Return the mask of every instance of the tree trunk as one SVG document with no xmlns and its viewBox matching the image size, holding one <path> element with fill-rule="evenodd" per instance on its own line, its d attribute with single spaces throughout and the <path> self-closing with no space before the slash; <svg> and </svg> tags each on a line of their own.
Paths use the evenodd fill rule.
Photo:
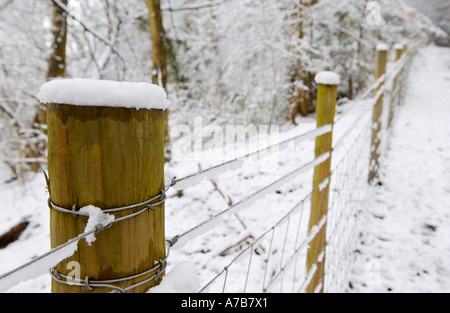
<svg viewBox="0 0 450 313">
<path fill-rule="evenodd" d="M 66 52 L 67 30 L 67 13 L 62 10 L 59 6 L 52 2 L 53 6 L 52 26 L 53 42 L 51 47 L 52 51 L 48 61 L 47 80 L 65 76 L 66 64 Z M 47 109 L 45 105 L 39 104 L 38 109 L 34 118 L 34 128 L 37 129 L 37 133 L 46 134 L 47 116 Z M 26 158 L 38 158 L 44 156 L 47 145 L 45 140 L 40 138 L 36 138 L 33 143 L 34 147 L 26 147 Z M 41 167 L 39 163 L 35 162 L 31 163 L 31 167 L 34 172 L 38 172 Z M 61 0 L 61 3 L 66 7 L 68 3 L 68 0 Z"/>
<path fill-rule="evenodd" d="M 167 91 L 167 51 L 165 34 L 160 5 L 160 0 L 147 0 L 150 32 L 152 43 L 152 83 L 159 85 Z M 165 143 L 166 147 L 170 143 L 168 121 L 168 111 L 166 108 L 165 113 L 165 126 L 164 133 Z"/>
<path fill-rule="evenodd" d="M 61 77 L 65 77 L 66 61 L 66 52 L 67 30 L 67 14 L 60 8 L 55 4 L 53 4 L 53 16 L 52 23 L 53 27 L 52 32 L 53 36 L 52 53 L 49 59 L 48 63 L 48 67 L 47 78 L 49 79 Z M 69 0 L 61 0 L 61 3 L 65 6 L 67 6 Z"/>
</svg>

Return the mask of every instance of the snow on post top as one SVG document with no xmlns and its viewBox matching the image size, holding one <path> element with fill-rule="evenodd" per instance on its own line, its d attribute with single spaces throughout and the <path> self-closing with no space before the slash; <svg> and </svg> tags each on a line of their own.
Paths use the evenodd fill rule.
<svg viewBox="0 0 450 313">
<path fill-rule="evenodd" d="M 389 49 L 388 45 L 383 43 L 381 43 L 377 45 L 376 50 L 379 51 L 388 51 Z"/>
<path fill-rule="evenodd" d="M 393 50 L 403 50 L 404 49 L 404 45 L 399 43 L 400 44 L 395 44 L 393 48 L 395 49 Z"/>
<path fill-rule="evenodd" d="M 317 84 L 326 85 L 339 85 L 340 81 L 340 80 L 339 76 L 335 73 L 330 71 L 322 71 L 324 72 L 320 72 L 315 76 L 315 80 Z"/>
<path fill-rule="evenodd" d="M 166 92 L 159 86 L 153 84 L 142 82 L 121 82 L 113 81 L 76 78 L 77 79 L 58 79 L 50 81 L 42 85 L 38 94 L 38 97 L 41 103 L 63 104 L 85 106 L 95 106 L 118 107 L 141 109 L 158 109 L 165 110 L 169 105 Z"/>
</svg>

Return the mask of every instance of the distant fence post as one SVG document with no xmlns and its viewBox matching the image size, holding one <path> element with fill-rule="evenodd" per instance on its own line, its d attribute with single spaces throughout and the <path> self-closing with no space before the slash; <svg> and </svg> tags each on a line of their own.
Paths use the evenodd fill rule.
<svg viewBox="0 0 450 313">
<path fill-rule="evenodd" d="M 401 81 L 400 80 L 399 87 L 399 96 L 398 105 L 400 106 L 402 105 L 404 100 L 404 95 L 406 82 L 405 80 L 407 75 L 408 70 L 405 66 L 400 72 L 399 76 Z M 402 56 L 407 54 L 408 50 L 408 46 L 407 44 L 403 44 L 403 50 L 401 51 L 402 55 Z"/>
<path fill-rule="evenodd" d="M 381 117 L 383 109 L 383 93 L 377 95 L 380 89 L 383 88 L 384 83 L 374 90 L 374 96 L 377 97 L 376 102 L 373 107 L 372 124 L 371 149 L 370 161 L 369 166 L 369 175 L 368 180 L 370 184 L 376 176 L 378 172 L 379 166 L 379 154 L 380 140 L 379 136 L 382 125 L 381 124 Z M 377 80 L 386 73 L 386 68 L 388 52 L 388 46 L 383 44 L 377 45 L 376 67 L 375 76 L 375 80 Z"/>
<path fill-rule="evenodd" d="M 339 83 L 339 78 L 335 73 L 329 72 L 321 72 L 315 78 L 318 85 L 316 114 L 317 124 L 317 128 L 334 123 L 336 100 L 337 102 L 337 87 Z M 308 230 L 311 234 L 312 229 L 317 226 L 327 213 L 328 207 L 329 182 L 331 163 L 331 156 L 327 160 L 315 167 L 313 181 L 313 193 L 311 197 L 311 212 Z M 307 256 L 307 274 L 311 275 L 311 271 L 315 271 L 309 284 L 305 292 L 311 293 L 316 291 L 323 292 L 325 257 L 326 235 L 326 222 L 309 244 Z M 328 133 L 316 138 L 315 149 L 315 156 L 316 158 L 332 150 L 332 133 Z"/>
<path fill-rule="evenodd" d="M 164 104 L 145 106 L 145 102 L 165 102 L 162 88 L 147 83 L 130 83 L 87 80 L 62 80 L 48 82 L 41 87 L 40 101 L 47 104 L 48 120 L 48 152 L 49 192 L 51 201 L 54 205 L 65 209 L 77 211 L 81 208 L 92 205 L 103 210 L 139 204 L 161 193 L 164 188 Z M 78 262 L 80 266 L 80 277 L 85 283 L 85 287 L 70 285 L 52 280 L 52 292 L 58 293 L 111 292 L 110 288 L 90 288 L 89 282 L 113 280 L 139 275 L 140 277 L 112 284 L 123 289 L 146 280 L 156 273 L 141 274 L 154 267 L 157 262 L 165 259 L 164 204 L 160 204 L 128 219 L 119 221 L 96 235 L 96 240 L 90 247 L 84 239 L 79 241 L 77 250 L 73 256 L 59 263 L 56 267 L 59 274 L 67 275 L 72 271 L 68 263 Z M 50 230 L 51 248 L 56 247 L 84 232 L 88 218 L 50 209 Z M 157 278 L 129 291 L 143 293 L 159 282 L 163 273 L 158 273 Z M 113 213 L 116 219 L 129 215 L 146 207 L 142 206 Z M 97 98 L 105 98 L 104 103 L 99 103 Z M 132 106 L 123 105 L 127 101 Z"/>
<path fill-rule="evenodd" d="M 398 105 L 399 102 L 401 98 L 401 88 L 402 82 L 398 83 L 399 77 L 401 80 L 402 76 L 401 74 L 403 70 L 402 68 L 393 79 L 393 84 L 391 96 L 390 101 L 389 115 L 388 124 L 388 128 L 392 127 L 392 122 L 394 115 L 395 106 Z M 395 62 L 397 62 L 402 58 L 403 52 L 403 45 L 398 44 L 394 46 L 395 52 Z"/>
</svg>

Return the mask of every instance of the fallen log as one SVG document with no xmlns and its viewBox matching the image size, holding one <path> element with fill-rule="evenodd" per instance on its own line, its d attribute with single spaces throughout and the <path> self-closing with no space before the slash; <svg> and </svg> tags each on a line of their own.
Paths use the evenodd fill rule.
<svg viewBox="0 0 450 313">
<path fill-rule="evenodd" d="M 29 224 L 28 220 L 24 222 L 22 222 L 17 225 L 13 227 L 7 232 L 4 234 L 0 236 L 0 249 L 4 249 L 5 248 L 10 244 L 16 241 L 27 227 Z"/>
</svg>

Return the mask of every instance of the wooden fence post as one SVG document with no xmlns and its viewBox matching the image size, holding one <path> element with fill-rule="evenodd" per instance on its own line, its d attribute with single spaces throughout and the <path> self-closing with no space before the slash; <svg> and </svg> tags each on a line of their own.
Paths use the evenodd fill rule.
<svg viewBox="0 0 450 313">
<path fill-rule="evenodd" d="M 369 166 L 369 175 L 368 180 L 370 184 L 376 176 L 378 172 L 379 166 L 379 154 L 380 140 L 379 136 L 382 125 L 381 124 L 381 118 L 383 107 L 383 93 L 380 94 L 376 100 L 376 102 L 373 107 L 372 124 L 371 151 L 370 161 Z M 381 76 L 385 74 L 386 70 L 387 59 L 388 53 L 388 45 L 381 44 L 377 46 L 376 68 L 375 75 L 375 80 L 378 80 Z M 383 88 L 384 83 L 374 90 L 374 96 L 376 97 L 380 89 Z"/>
<path fill-rule="evenodd" d="M 407 71 L 406 67 L 404 67 L 400 72 L 399 76 L 402 80 L 401 83 L 399 85 L 399 94 L 398 105 L 400 106 L 403 104 L 405 88 L 404 89 L 406 82 L 404 81 L 402 81 L 406 78 L 405 75 Z M 402 56 L 407 54 L 408 50 L 408 48 L 407 44 L 403 44 L 403 50 L 401 51 L 402 55 Z"/>
<path fill-rule="evenodd" d="M 401 98 L 401 81 L 399 85 L 398 80 L 402 76 L 401 74 L 402 70 L 400 70 L 398 74 L 393 78 L 393 84 L 390 101 L 389 115 L 388 124 L 388 128 L 390 128 L 392 124 L 392 121 L 394 116 L 394 112 L 395 106 L 399 104 L 398 103 Z M 395 62 L 398 62 L 401 58 L 403 54 L 403 45 L 398 44 L 394 46 L 395 52 Z"/>
<path fill-rule="evenodd" d="M 313 181 L 313 193 L 311 197 L 311 212 L 308 230 L 310 234 L 312 230 L 318 224 L 327 213 L 328 207 L 329 182 L 331 163 L 332 137 L 332 132 L 316 137 L 315 150 L 315 156 L 316 158 L 326 153 L 330 153 L 330 157 L 325 161 L 315 167 Z M 316 115 L 317 123 L 317 128 L 334 123 L 336 100 L 337 102 L 337 87 L 339 83 L 339 78 L 335 73 L 329 72 L 320 72 L 315 79 L 318 85 Z M 326 222 L 309 244 L 307 256 L 307 269 L 308 275 L 315 267 L 315 271 L 309 284 L 305 292 L 311 293 L 317 291 L 323 292 L 325 257 L 326 235 Z"/>
<path fill-rule="evenodd" d="M 48 151 L 49 193 L 53 204 L 66 209 L 78 209 L 91 205 L 104 210 L 141 203 L 161 193 L 164 188 L 164 123 L 165 93 L 162 88 L 147 83 L 130 83 L 87 80 L 56 80 L 43 85 L 40 94 L 40 101 L 47 104 L 48 120 Z M 142 273 L 154 267 L 156 261 L 165 259 L 164 203 L 129 219 L 118 222 L 96 235 L 96 240 L 90 247 L 84 239 L 79 241 L 77 250 L 73 256 L 55 266 L 58 272 L 66 275 L 71 272 L 68 262 L 75 261 L 80 265 L 80 278 L 92 281 L 114 280 Z M 52 249 L 62 244 L 84 232 L 88 218 L 52 210 L 50 216 L 50 236 Z M 52 293 L 77 293 L 88 292 L 88 288 L 63 284 L 52 280 Z M 155 271 L 142 277 L 114 284 L 120 288 L 126 288 L 151 277 Z M 131 290 L 131 292 L 144 292 L 159 283 L 160 278 Z M 143 207 L 112 213 L 116 219 L 140 211 Z M 91 292 L 111 292 L 110 288 L 94 288 Z M 96 98 L 105 98 L 100 104 Z"/>
</svg>

